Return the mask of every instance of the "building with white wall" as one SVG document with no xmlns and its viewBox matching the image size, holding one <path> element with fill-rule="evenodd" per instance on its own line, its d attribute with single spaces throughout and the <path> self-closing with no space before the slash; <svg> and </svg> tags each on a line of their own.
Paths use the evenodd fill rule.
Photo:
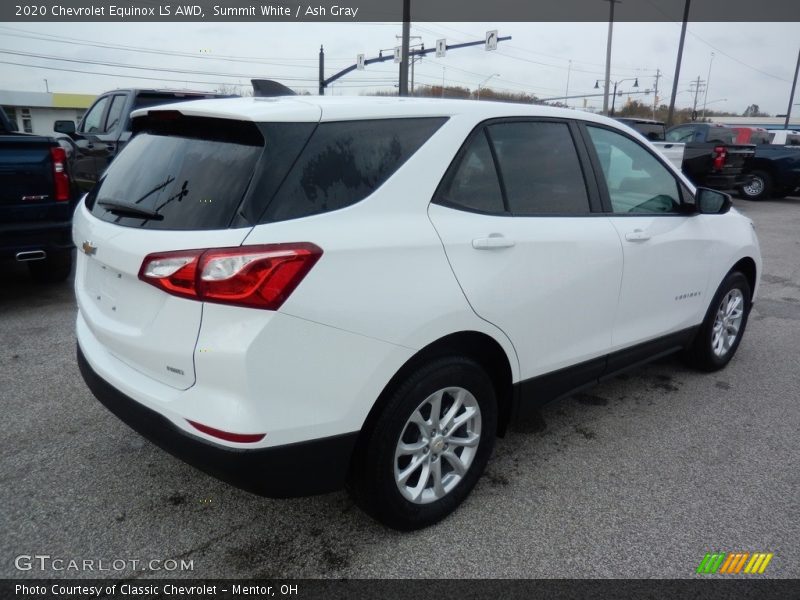
<svg viewBox="0 0 800 600">
<path fill-rule="evenodd" d="M 0 90 L 0 106 L 12 122 L 16 122 L 19 131 L 44 135 L 54 135 L 53 126 L 55 120 L 70 120 L 78 122 L 97 95 L 84 94 L 31 92 Z"/>
</svg>

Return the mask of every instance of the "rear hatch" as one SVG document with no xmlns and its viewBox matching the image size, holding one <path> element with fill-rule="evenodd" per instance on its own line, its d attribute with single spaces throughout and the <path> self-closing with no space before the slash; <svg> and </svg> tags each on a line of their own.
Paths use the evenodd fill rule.
<svg viewBox="0 0 800 600">
<path fill-rule="evenodd" d="M 119 360 L 156 380 L 181 390 L 195 383 L 194 349 L 201 323 L 203 302 L 172 296 L 140 280 L 139 271 L 147 254 L 179 250 L 239 246 L 252 228 L 238 216 L 265 146 L 264 137 L 255 123 L 208 118 L 184 118 L 174 110 L 144 124 L 75 213 L 73 236 L 80 253 L 75 285 L 81 315 L 97 340 Z"/>
</svg>

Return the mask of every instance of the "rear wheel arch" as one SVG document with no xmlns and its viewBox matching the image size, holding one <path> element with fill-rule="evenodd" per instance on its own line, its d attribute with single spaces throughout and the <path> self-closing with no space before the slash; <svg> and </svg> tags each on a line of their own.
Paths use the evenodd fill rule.
<svg viewBox="0 0 800 600">
<path fill-rule="evenodd" d="M 487 334 L 475 331 L 462 331 L 445 336 L 425 346 L 404 363 L 386 385 L 368 414 L 361 428 L 362 433 L 368 431 L 379 415 L 385 403 L 387 397 L 413 373 L 423 365 L 439 358 L 458 356 L 470 358 L 483 367 L 493 383 L 498 403 L 498 435 L 503 436 L 510 419 L 513 405 L 513 392 L 511 363 L 505 351 L 497 341 Z"/>
</svg>

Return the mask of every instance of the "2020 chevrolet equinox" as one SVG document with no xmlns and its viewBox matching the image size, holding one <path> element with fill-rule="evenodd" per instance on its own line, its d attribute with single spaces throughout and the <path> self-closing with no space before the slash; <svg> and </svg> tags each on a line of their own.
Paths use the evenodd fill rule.
<svg viewBox="0 0 800 600">
<path fill-rule="evenodd" d="M 78 359 L 84 378 L 99 400 L 137 431 L 193 465 L 248 490 L 274 497 L 322 493 L 347 485 L 360 507 L 391 528 L 412 529 L 435 523 L 455 509 L 475 485 L 508 421 L 540 404 L 643 361 L 680 350 L 697 369 L 723 368 L 737 351 L 758 285 L 762 262 L 752 222 L 731 208 L 728 195 L 695 187 L 638 134 L 609 118 L 570 110 L 489 102 L 351 98 L 240 98 L 190 102 L 134 112 L 134 137 L 75 211 L 73 236 L 80 251 L 76 274 Z"/>
</svg>

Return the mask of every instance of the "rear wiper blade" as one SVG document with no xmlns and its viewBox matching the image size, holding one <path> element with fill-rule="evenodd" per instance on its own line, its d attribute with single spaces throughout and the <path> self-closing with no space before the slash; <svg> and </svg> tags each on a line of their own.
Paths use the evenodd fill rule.
<svg viewBox="0 0 800 600">
<path fill-rule="evenodd" d="M 116 214 L 125 216 L 125 215 L 159 220 L 163 219 L 163 215 L 159 214 L 157 211 L 138 206 L 125 203 L 106 200 L 98 201 L 97 204 L 103 207 L 110 212 Z"/>
</svg>

